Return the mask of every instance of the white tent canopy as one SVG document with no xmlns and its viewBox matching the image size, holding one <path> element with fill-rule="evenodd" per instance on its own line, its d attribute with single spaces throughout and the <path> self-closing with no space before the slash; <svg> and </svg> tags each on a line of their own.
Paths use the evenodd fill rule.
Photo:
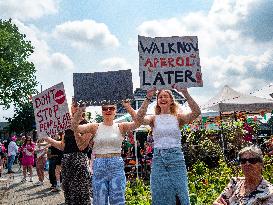
<svg viewBox="0 0 273 205">
<path fill-rule="evenodd" d="M 222 112 L 239 111 L 255 111 L 268 110 L 272 110 L 273 108 L 273 100 L 260 98 L 250 95 L 240 93 L 225 85 L 221 92 L 207 102 L 203 107 L 203 109 L 208 109 L 214 111 Z"/>
<path fill-rule="evenodd" d="M 258 97 L 264 98 L 268 99 L 273 100 L 273 83 L 272 83 L 268 85 L 259 90 L 252 93 L 251 95 Z"/>
</svg>

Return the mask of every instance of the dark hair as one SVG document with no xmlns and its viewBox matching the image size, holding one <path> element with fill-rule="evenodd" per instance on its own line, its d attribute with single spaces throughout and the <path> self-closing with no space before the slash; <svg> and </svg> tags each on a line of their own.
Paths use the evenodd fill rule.
<svg viewBox="0 0 273 205">
<path fill-rule="evenodd" d="M 32 145 L 32 138 L 29 136 L 27 136 L 25 140 L 23 145 L 26 145 L 28 140 L 29 141 L 30 141 Z"/>
<path fill-rule="evenodd" d="M 64 133 L 64 131 L 60 131 L 59 130 L 58 135 L 63 135 Z"/>
</svg>

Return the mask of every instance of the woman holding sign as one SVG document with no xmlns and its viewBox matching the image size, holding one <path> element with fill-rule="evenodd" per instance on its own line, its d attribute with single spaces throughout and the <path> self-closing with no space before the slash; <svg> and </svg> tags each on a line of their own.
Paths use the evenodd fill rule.
<svg viewBox="0 0 273 205">
<path fill-rule="evenodd" d="M 157 94 L 157 103 L 155 109 L 155 115 L 146 116 L 143 123 L 151 126 L 153 130 L 154 148 L 154 153 L 152 165 L 151 178 L 152 205 L 158 205 L 179 204 L 186 205 L 190 204 L 189 198 L 187 172 L 183 153 L 181 150 L 181 132 L 179 127 L 189 123 L 200 115 L 200 108 L 188 93 L 187 89 L 179 89 L 176 85 L 176 89 L 181 92 L 186 99 L 192 112 L 188 114 L 184 114 L 178 111 L 178 106 L 170 90 L 160 90 Z"/>
<path fill-rule="evenodd" d="M 77 137 L 82 140 L 82 144 L 87 144 L 92 136 L 94 136 L 93 141 L 94 142 L 93 149 L 95 156 L 93 167 L 93 205 L 104 205 L 109 203 L 112 205 L 120 204 L 119 205 L 125 204 L 125 193 L 126 181 L 124 169 L 124 163 L 121 154 L 121 146 L 125 133 L 133 130 L 139 126 L 146 113 L 149 101 L 147 99 L 150 99 L 154 94 L 155 90 L 148 91 L 147 98 L 142 105 L 138 112 L 133 119 L 133 122 L 114 123 L 114 119 L 116 114 L 116 105 L 103 105 L 102 108 L 103 123 L 91 123 L 84 125 L 79 125 L 78 123 L 83 109 L 79 108 L 73 120 L 73 124 L 74 132 L 83 134 L 86 133 L 90 133 L 89 137 Z M 129 113 L 135 112 L 134 111 L 129 102 L 124 102 L 123 105 Z"/>
</svg>

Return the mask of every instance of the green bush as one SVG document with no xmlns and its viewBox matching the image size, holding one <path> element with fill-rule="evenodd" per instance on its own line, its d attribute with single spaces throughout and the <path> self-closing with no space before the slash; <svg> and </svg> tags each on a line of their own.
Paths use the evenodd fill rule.
<svg viewBox="0 0 273 205">
<path fill-rule="evenodd" d="M 209 168 L 203 161 L 199 161 L 193 165 L 191 170 L 188 172 L 189 184 L 190 199 L 192 205 L 211 205 L 213 202 L 219 195 L 230 181 L 231 177 L 238 176 L 243 176 L 239 165 L 232 163 L 227 164 L 224 160 L 220 160 L 217 168 Z M 151 205 L 151 198 L 149 182 L 145 182 L 142 180 L 137 180 L 132 182 L 127 182 L 126 193 L 126 204 L 131 205 Z M 263 175 L 265 179 L 273 183 L 273 179 L 272 175 L 273 171 L 273 164 L 271 158 L 265 155 L 264 160 L 264 168 Z"/>
<path fill-rule="evenodd" d="M 243 128 L 243 122 L 230 119 L 221 124 L 223 130 L 211 130 L 201 129 L 194 131 L 185 126 L 182 130 L 182 139 L 183 149 L 188 170 L 190 199 L 192 205 L 208 205 L 213 203 L 213 202 L 219 195 L 230 181 L 231 177 L 242 176 L 240 167 L 235 163 L 238 151 L 247 145 L 243 140 L 245 132 Z M 126 204 L 133 205 L 139 204 L 142 205 L 147 205 L 151 204 L 151 198 L 149 182 L 145 182 L 141 180 L 132 181 L 127 183 L 126 192 Z M 263 175 L 265 179 L 273 183 L 273 179 L 272 175 L 273 171 L 273 164 L 269 157 L 265 155 L 264 160 L 264 170 Z M 226 149 L 225 158 L 222 147 L 223 147 L 220 135 L 224 135 Z M 251 124 L 256 135 L 257 131 L 257 123 L 253 122 Z"/>
<path fill-rule="evenodd" d="M 150 205 L 151 203 L 151 199 L 150 186 L 146 184 L 149 182 L 146 182 L 146 183 L 142 180 L 137 179 L 134 181 L 129 181 L 127 182 L 126 191 L 125 198 L 126 196 L 126 204 L 131 205 Z"/>
</svg>

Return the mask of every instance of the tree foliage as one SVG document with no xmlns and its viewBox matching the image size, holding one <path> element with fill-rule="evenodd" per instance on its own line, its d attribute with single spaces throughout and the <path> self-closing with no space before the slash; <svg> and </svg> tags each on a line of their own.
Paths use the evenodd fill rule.
<svg viewBox="0 0 273 205">
<path fill-rule="evenodd" d="M 35 123 L 35 119 L 33 107 L 31 101 L 20 106 L 15 108 L 15 113 L 13 117 L 12 118 L 8 118 L 9 126 L 9 130 L 18 134 L 22 133 L 26 134 L 28 132 L 32 131 L 34 128 Z"/>
<path fill-rule="evenodd" d="M 26 35 L 20 33 L 17 26 L 12 23 L 11 19 L 7 20 L 0 20 L 0 66 L 1 70 L 0 75 L 0 105 L 3 105 L 7 108 L 9 108 L 11 103 L 19 107 L 28 101 L 30 95 L 35 92 L 35 87 L 37 83 L 35 74 L 36 70 L 33 63 L 28 61 L 28 57 L 33 53 L 33 47 L 30 41 L 25 40 Z"/>
</svg>

